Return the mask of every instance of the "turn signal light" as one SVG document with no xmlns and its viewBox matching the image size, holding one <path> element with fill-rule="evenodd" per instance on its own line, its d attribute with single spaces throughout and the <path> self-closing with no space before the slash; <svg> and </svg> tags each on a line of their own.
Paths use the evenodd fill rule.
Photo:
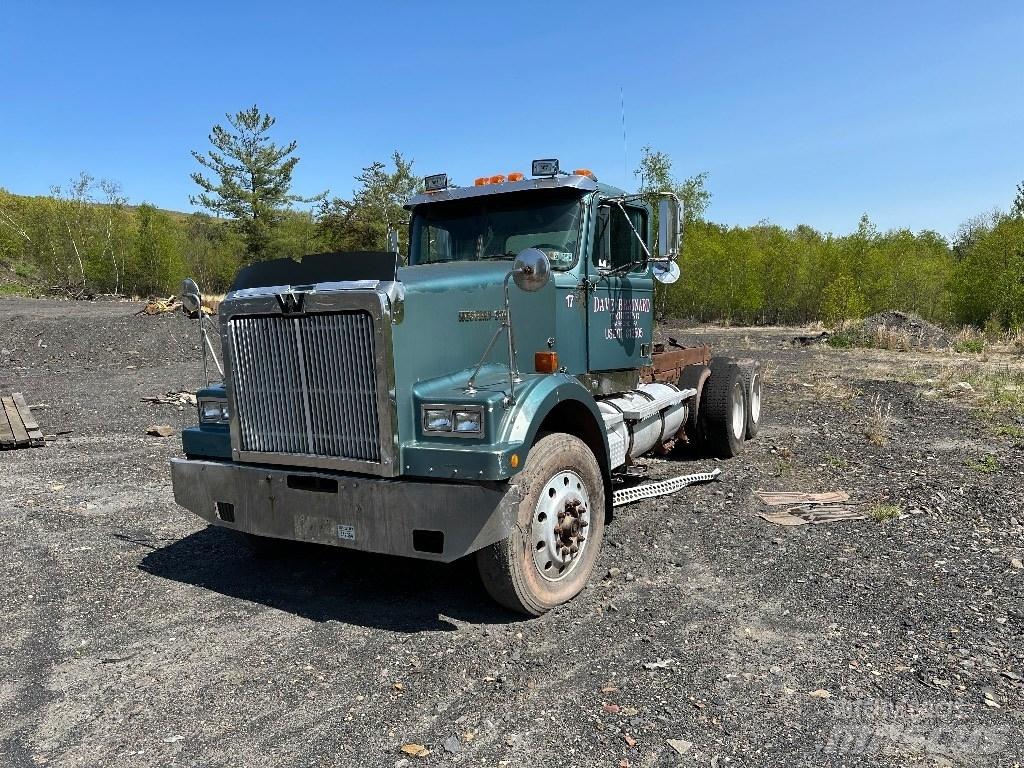
<svg viewBox="0 0 1024 768">
<path fill-rule="evenodd" d="M 483 186 L 489 183 L 489 177 L 479 177 L 475 179 L 474 184 L 476 186 Z"/>
<path fill-rule="evenodd" d="M 489 183 L 494 184 L 500 184 L 505 182 L 505 176 L 500 174 L 489 177 Z"/>
<path fill-rule="evenodd" d="M 558 360 L 557 353 L 553 351 L 540 351 L 535 353 L 534 359 L 535 365 L 535 371 L 539 373 L 555 373 L 558 369 Z"/>
<path fill-rule="evenodd" d="M 596 177 L 592 171 L 584 168 L 582 168 L 573 170 L 573 175 L 585 176 L 590 178 L 596 181 Z"/>
<path fill-rule="evenodd" d="M 524 174 L 521 172 L 510 172 L 507 178 L 509 182 L 521 181 L 524 177 Z"/>
</svg>

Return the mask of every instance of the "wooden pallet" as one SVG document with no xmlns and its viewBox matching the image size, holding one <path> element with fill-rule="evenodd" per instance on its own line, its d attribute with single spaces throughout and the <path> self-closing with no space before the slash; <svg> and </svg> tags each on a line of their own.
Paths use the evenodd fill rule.
<svg viewBox="0 0 1024 768">
<path fill-rule="evenodd" d="M 11 397 L 0 397 L 0 450 L 7 449 L 44 446 L 45 442 L 41 430 L 25 400 L 21 393 L 13 393 Z"/>
</svg>

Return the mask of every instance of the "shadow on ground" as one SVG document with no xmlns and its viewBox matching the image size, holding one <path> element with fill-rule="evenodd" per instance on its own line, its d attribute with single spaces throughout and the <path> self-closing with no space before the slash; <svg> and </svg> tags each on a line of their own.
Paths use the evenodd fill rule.
<svg viewBox="0 0 1024 768">
<path fill-rule="evenodd" d="M 456 630 L 458 626 L 447 618 L 476 623 L 509 623 L 522 618 L 495 605 L 481 585 L 472 557 L 448 564 L 342 550 L 332 547 L 284 542 L 280 552 L 272 556 L 256 556 L 235 532 L 212 526 L 162 547 L 140 538 L 117 534 L 122 540 L 151 548 L 138 567 L 150 574 L 280 610 L 318 622 L 333 621 L 406 633 Z"/>
</svg>

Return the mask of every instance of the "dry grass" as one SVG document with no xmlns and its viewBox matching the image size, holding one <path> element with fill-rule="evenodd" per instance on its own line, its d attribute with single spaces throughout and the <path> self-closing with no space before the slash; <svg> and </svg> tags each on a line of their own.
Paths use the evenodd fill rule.
<svg viewBox="0 0 1024 768">
<path fill-rule="evenodd" d="M 982 360 L 977 363 L 962 363 L 946 367 L 940 371 L 937 379 L 932 382 L 942 394 L 994 412 L 1005 412 L 1024 417 L 1024 368 L 1017 363 L 997 364 Z"/>
<path fill-rule="evenodd" d="M 892 420 L 891 405 L 883 402 L 880 396 L 875 396 L 865 424 L 865 435 L 871 445 L 882 446 L 890 441 Z"/>
<path fill-rule="evenodd" d="M 221 302 L 225 297 L 226 294 L 204 294 L 201 295 L 202 305 L 207 307 L 215 312 L 216 312 Z"/>
<path fill-rule="evenodd" d="M 875 328 L 871 341 L 871 345 L 875 348 L 902 352 L 909 351 L 912 347 L 910 334 L 906 331 L 892 328 L 883 325 Z"/>
<path fill-rule="evenodd" d="M 812 375 L 810 382 L 804 382 L 801 386 L 811 390 L 815 400 L 835 400 L 839 401 L 850 400 L 858 395 L 859 391 L 841 376 L 826 376 Z"/>
</svg>

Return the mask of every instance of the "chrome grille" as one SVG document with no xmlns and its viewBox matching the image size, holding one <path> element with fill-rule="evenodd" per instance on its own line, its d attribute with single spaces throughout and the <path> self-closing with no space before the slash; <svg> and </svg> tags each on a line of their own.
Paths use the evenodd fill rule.
<svg viewBox="0 0 1024 768">
<path fill-rule="evenodd" d="M 348 459 L 379 463 L 381 447 L 372 317 L 364 310 L 296 316 L 260 316 L 231 318 L 229 325 L 232 348 L 232 380 L 241 451 L 266 453 L 288 453 Z"/>
</svg>

